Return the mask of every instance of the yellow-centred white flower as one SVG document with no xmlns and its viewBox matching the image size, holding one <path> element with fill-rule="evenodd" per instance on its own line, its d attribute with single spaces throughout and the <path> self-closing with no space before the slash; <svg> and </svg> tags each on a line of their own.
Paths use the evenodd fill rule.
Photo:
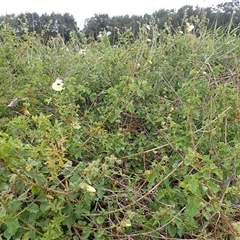
<svg viewBox="0 0 240 240">
<path fill-rule="evenodd" d="M 56 91 L 62 91 L 64 89 L 63 84 L 64 84 L 63 81 L 64 80 L 62 80 L 58 78 L 57 78 L 55 82 L 52 84 L 52 88 Z"/>
<path fill-rule="evenodd" d="M 84 55 L 86 55 L 86 49 L 80 49 L 79 54 Z"/>
</svg>

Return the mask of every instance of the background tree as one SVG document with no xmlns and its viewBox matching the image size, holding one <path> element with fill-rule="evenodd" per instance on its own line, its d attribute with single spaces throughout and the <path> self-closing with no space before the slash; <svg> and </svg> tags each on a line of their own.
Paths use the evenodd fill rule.
<svg viewBox="0 0 240 240">
<path fill-rule="evenodd" d="M 15 14 L 10 15 L 2 16 L 0 20 L 10 24 L 16 34 L 21 35 L 26 31 L 33 32 L 37 34 L 43 34 L 45 41 L 51 37 L 57 36 L 59 33 L 66 43 L 70 38 L 70 32 L 73 31 L 78 32 L 77 24 L 74 18 L 71 14 L 67 13 L 63 14 L 58 14 L 52 13 L 49 15 L 45 13 L 40 16 L 35 12 L 33 13 L 22 13 L 18 15 L 13 15 Z"/>
<path fill-rule="evenodd" d="M 145 24 L 149 23 L 152 17 L 159 29 L 163 29 L 166 27 L 166 23 L 170 23 L 172 27 L 171 31 L 175 32 L 177 28 L 181 27 L 184 29 L 185 20 L 205 18 L 208 22 L 207 26 L 209 29 L 222 27 L 227 26 L 231 23 L 231 29 L 235 29 L 239 26 L 240 22 L 240 2 L 237 0 L 233 0 L 233 1 L 220 4 L 215 7 L 214 6 L 205 8 L 202 8 L 198 6 L 186 5 L 182 7 L 178 10 L 160 9 L 156 11 L 152 14 L 146 14 L 143 16 L 130 15 L 120 16 L 114 16 L 111 18 L 106 14 L 97 15 L 96 13 L 94 17 L 86 20 L 83 31 L 87 36 L 92 36 L 95 38 L 102 30 L 111 31 L 112 34 L 110 38 L 113 44 L 118 38 L 117 32 L 122 33 L 129 30 L 133 33 L 134 37 L 137 37 L 139 29 L 139 25 Z"/>
<path fill-rule="evenodd" d="M 219 3 L 216 7 L 212 7 L 210 16 L 214 14 L 216 26 L 217 28 L 231 24 L 231 29 L 235 29 L 239 26 L 240 22 L 240 2 L 237 0 L 232 0 L 231 2 L 227 2 L 220 4 Z"/>
<path fill-rule="evenodd" d="M 133 38 L 137 38 L 139 33 L 139 27 L 150 22 L 154 22 L 160 30 L 170 26 L 171 26 L 170 31 L 175 32 L 178 28 L 184 30 L 186 19 L 193 20 L 193 25 L 195 20 L 205 17 L 208 22 L 207 26 L 209 29 L 218 28 L 225 26 L 228 30 L 237 29 L 240 23 L 240 4 L 239 0 L 233 0 L 207 8 L 202 8 L 198 6 L 185 5 L 178 10 L 160 9 L 151 14 L 146 14 L 142 16 L 138 15 L 129 15 L 115 16 L 111 17 L 107 14 L 95 14 L 93 17 L 86 19 L 82 33 L 90 40 L 98 40 L 100 35 L 105 31 L 107 32 L 111 43 L 114 45 L 122 34 L 127 34 Z M 0 20 L 11 25 L 15 33 L 21 35 L 26 31 L 33 32 L 37 34 L 42 34 L 46 40 L 59 34 L 63 38 L 65 42 L 69 41 L 71 32 L 73 31 L 78 34 L 79 39 L 80 37 L 80 32 L 77 27 L 77 23 L 72 15 L 68 13 L 60 14 L 51 13 L 50 15 L 45 13 L 39 16 L 36 12 L 16 15 L 13 14 L 0 17 Z M 229 29 L 229 23 L 231 26 Z"/>
<path fill-rule="evenodd" d="M 94 16 L 90 18 L 85 20 L 85 22 L 83 32 L 86 34 L 87 38 L 91 38 L 95 40 L 97 40 L 97 38 L 100 32 L 106 31 L 110 31 L 112 30 L 109 23 L 110 23 L 110 18 L 108 14 L 95 14 Z"/>
</svg>

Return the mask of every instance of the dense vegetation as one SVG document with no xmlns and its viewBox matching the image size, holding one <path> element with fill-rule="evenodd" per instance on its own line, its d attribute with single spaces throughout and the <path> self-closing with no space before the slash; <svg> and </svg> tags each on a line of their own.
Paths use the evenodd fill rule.
<svg viewBox="0 0 240 240">
<path fill-rule="evenodd" d="M 239 188 L 240 164 L 240 122 L 239 71 L 240 43 L 236 33 L 238 29 L 231 30 L 231 25 L 226 28 L 217 28 L 208 31 L 205 20 L 184 18 L 186 28 L 176 29 L 174 35 L 170 30 L 174 26 L 166 24 L 162 31 L 154 23 L 141 26 L 137 37 L 134 41 L 124 34 L 120 34 L 118 43 L 112 47 L 107 36 L 103 35 L 100 41 L 86 44 L 87 38 L 80 41 L 73 32 L 67 44 L 60 35 L 49 39 L 48 43 L 43 43 L 41 34 L 37 35 L 26 30 L 22 36 L 15 33 L 9 25 L 3 23 L 0 30 L 0 223 L 0 239 L 42 240 L 61 239 L 143 239 L 237 239 L 240 235 L 239 209 L 240 203 Z M 52 85 L 57 78 L 64 79 L 63 91 L 54 91 Z"/>
</svg>

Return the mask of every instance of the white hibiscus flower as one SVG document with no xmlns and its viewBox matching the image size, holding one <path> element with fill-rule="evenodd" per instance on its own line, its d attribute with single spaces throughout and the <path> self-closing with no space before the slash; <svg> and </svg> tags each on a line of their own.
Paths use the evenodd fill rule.
<svg viewBox="0 0 240 240">
<path fill-rule="evenodd" d="M 64 80 L 62 80 L 58 78 L 57 78 L 55 82 L 52 84 L 52 88 L 56 91 L 60 91 L 64 90 L 63 83 L 64 85 L 63 81 Z"/>
</svg>

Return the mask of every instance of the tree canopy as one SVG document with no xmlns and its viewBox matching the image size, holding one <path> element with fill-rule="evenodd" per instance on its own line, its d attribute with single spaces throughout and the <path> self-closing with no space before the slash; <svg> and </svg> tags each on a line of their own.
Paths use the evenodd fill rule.
<svg viewBox="0 0 240 240">
<path fill-rule="evenodd" d="M 202 23 L 206 19 L 206 24 L 209 29 L 222 27 L 231 25 L 231 29 L 236 29 L 240 23 L 240 0 L 232 0 L 232 1 L 219 4 L 215 6 L 204 8 L 198 6 L 186 5 L 177 10 L 171 9 L 160 9 L 151 14 L 146 13 L 145 15 L 131 15 L 133 16 L 126 15 L 114 16 L 110 17 L 107 13 L 103 14 L 96 14 L 92 17 L 85 20 L 84 28 L 81 30 L 77 27 L 77 23 L 72 15 L 68 13 L 62 14 L 57 14 L 55 13 L 38 15 L 36 12 L 17 15 L 13 14 L 0 17 L 1 22 L 9 23 L 17 34 L 23 34 L 26 30 L 38 34 L 42 34 L 46 40 L 59 34 L 63 38 L 65 42 L 69 41 L 71 32 L 79 33 L 82 32 L 88 39 L 97 40 L 102 32 L 106 31 L 110 39 L 111 43 L 117 42 L 120 34 L 127 32 L 131 32 L 134 38 L 138 37 L 139 31 L 139 27 L 144 24 L 148 24 L 154 22 L 160 30 L 164 29 L 166 24 L 171 27 L 170 31 L 173 32 L 182 28 L 183 28 L 185 19 L 194 19 L 195 22 L 197 18 Z"/>
<path fill-rule="evenodd" d="M 3 21 L 10 24 L 15 32 L 20 35 L 27 31 L 33 32 L 37 34 L 43 34 L 44 38 L 47 39 L 50 37 L 54 37 L 60 34 L 65 41 L 69 41 L 70 37 L 70 32 L 73 31 L 78 32 L 77 23 L 72 15 L 68 13 L 62 14 L 51 13 L 50 15 L 46 14 L 39 15 L 35 12 L 31 13 L 22 13 L 18 15 L 13 14 L 0 17 L 0 21 Z"/>
</svg>

